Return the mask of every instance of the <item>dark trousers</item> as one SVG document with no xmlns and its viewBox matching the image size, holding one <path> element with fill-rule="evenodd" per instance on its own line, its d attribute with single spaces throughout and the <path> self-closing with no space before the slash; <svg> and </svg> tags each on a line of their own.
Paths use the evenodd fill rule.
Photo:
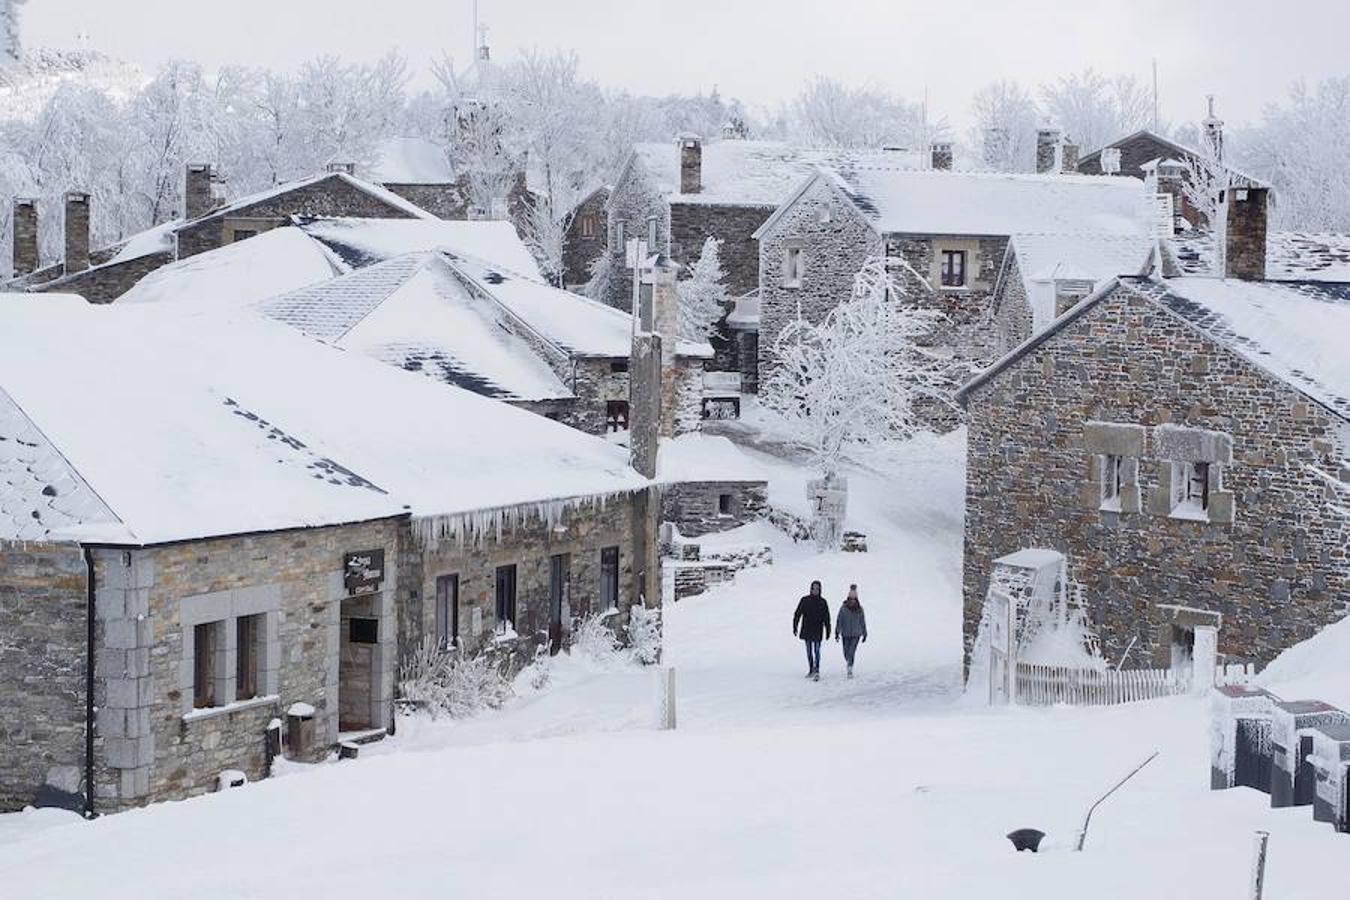
<svg viewBox="0 0 1350 900">
<path fill-rule="evenodd" d="M 845 661 L 850 668 L 854 665 L 856 651 L 860 641 L 860 637 L 854 636 L 846 636 L 841 639 Z"/>
<path fill-rule="evenodd" d="M 821 644 L 821 640 L 814 640 L 804 639 L 810 672 L 818 672 L 820 667 Z"/>
</svg>

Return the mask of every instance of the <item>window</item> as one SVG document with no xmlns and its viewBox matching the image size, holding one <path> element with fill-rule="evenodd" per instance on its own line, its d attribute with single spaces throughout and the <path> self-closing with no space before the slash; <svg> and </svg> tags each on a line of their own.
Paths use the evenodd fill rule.
<svg viewBox="0 0 1350 900">
<path fill-rule="evenodd" d="M 435 617 L 435 630 L 437 645 L 443 649 L 453 647 L 458 643 L 459 629 L 458 603 L 459 583 L 459 575 L 447 575 L 436 578 Z"/>
<path fill-rule="evenodd" d="M 718 513 L 722 516 L 731 516 L 733 513 L 733 495 L 729 493 L 721 493 L 718 498 Z"/>
<path fill-rule="evenodd" d="M 352 617 L 349 621 L 349 642 L 353 644 L 378 644 L 378 629 L 379 619 L 367 617 Z"/>
<path fill-rule="evenodd" d="M 1102 509 L 1115 510 L 1121 510 L 1121 494 L 1124 483 L 1123 470 L 1124 457 L 1114 454 L 1100 454 L 1098 458 L 1101 489 L 1100 505 Z"/>
<path fill-rule="evenodd" d="M 628 372 L 630 368 L 630 364 L 628 359 L 615 359 L 610 361 L 610 373 L 624 373 Z"/>
<path fill-rule="evenodd" d="M 549 594 L 550 604 L 550 622 L 551 626 L 561 625 L 568 578 L 569 556 L 564 554 L 550 556 Z"/>
<path fill-rule="evenodd" d="M 259 615 L 247 615 L 236 618 L 236 700 L 249 700 L 259 695 L 259 641 L 263 617 Z"/>
<path fill-rule="evenodd" d="M 217 650 L 217 633 L 222 622 L 211 622 L 194 626 L 194 659 L 193 708 L 208 708 L 216 705 L 215 686 L 215 658 Z"/>
<path fill-rule="evenodd" d="M 619 592 L 619 547 L 613 546 L 601 549 L 601 571 L 600 600 L 601 610 L 617 609 Z"/>
<path fill-rule="evenodd" d="M 516 594 L 517 584 L 517 569 L 515 564 L 496 567 L 496 610 L 497 630 L 504 633 L 509 626 L 513 629 L 517 614 L 517 598 Z"/>
<path fill-rule="evenodd" d="M 967 251 L 963 250 L 941 250 L 941 259 L 940 282 L 943 287 L 958 288 L 966 286 L 966 273 Z"/>
<path fill-rule="evenodd" d="M 804 273 L 804 260 L 802 248 L 798 247 L 787 247 L 785 251 L 783 276 L 785 287 L 801 287 Z"/>
<path fill-rule="evenodd" d="M 627 401 L 617 400 L 606 401 L 606 430 L 610 432 L 626 431 L 629 427 L 629 405 Z"/>
<path fill-rule="evenodd" d="M 1207 462 L 1174 462 L 1172 466 L 1172 516 L 1207 518 L 1210 502 L 1210 488 L 1211 464 Z"/>
<path fill-rule="evenodd" d="M 580 218 L 580 233 L 583 238 L 594 238 L 596 234 L 596 221 L 594 216 L 586 215 Z"/>
<path fill-rule="evenodd" d="M 621 220 L 615 223 L 614 230 L 614 239 L 613 243 L 615 248 L 624 248 L 626 245 L 626 231 L 625 222 Z"/>
<path fill-rule="evenodd" d="M 246 229 L 236 228 L 232 230 L 232 242 L 238 242 L 256 236 L 258 233 L 256 229 Z"/>
</svg>

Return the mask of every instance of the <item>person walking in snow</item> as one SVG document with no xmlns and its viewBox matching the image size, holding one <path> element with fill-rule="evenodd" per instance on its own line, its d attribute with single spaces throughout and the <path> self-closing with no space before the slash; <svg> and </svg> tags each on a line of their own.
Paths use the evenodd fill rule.
<svg viewBox="0 0 1350 900">
<path fill-rule="evenodd" d="M 830 614 L 828 605 L 821 593 L 821 582 L 813 581 L 810 586 L 810 592 L 800 600 L 793 617 L 793 634 L 805 643 L 809 669 L 806 677 L 819 681 L 820 658 L 822 639 L 828 640 L 830 633 Z"/>
<path fill-rule="evenodd" d="M 857 647 L 860 642 L 865 642 L 867 638 L 867 630 L 865 614 L 858 598 L 857 585 L 852 583 L 849 589 L 847 598 L 839 608 L 835 631 L 836 640 L 842 643 L 843 652 L 847 665 L 847 677 L 852 679 Z"/>
</svg>

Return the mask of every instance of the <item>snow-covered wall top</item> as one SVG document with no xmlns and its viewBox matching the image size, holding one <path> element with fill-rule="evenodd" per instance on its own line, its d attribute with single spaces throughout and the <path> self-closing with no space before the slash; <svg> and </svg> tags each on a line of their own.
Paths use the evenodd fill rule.
<svg viewBox="0 0 1350 900">
<path fill-rule="evenodd" d="M 376 149 L 376 162 L 366 174 L 369 180 L 379 184 L 408 184 L 431 185 L 450 184 L 456 182 L 456 176 L 446 148 L 437 142 L 428 139 L 415 137 L 395 137 L 381 142 Z"/>
<path fill-rule="evenodd" d="M 405 513 L 434 517 L 631 491 L 647 484 L 628 464 L 623 449 L 533 414 L 322 344 L 276 322 L 204 305 L 146 304 L 95 306 L 43 296 L 0 304 L 0 386 L 123 524 L 97 533 L 100 540 L 139 544 L 366 520 Z M 65 536 L 91 538 L 86 530 Z"/>
<path fill-rule="evenodd" d="M 300 220 L 297 225 L 306 233 L 328 246 L 349 266 L 357 268 L 409 253 L 446 249 L 465 253 L 542 282 L 537 263 L 512 224 L 505 221 L 468 221 L 332 218 Z"/>
<path fill-rule="evenodd" d="M 1032 314 L 1034 331 L 1045 327 L 1056 315 L 1056 280 L 1080 280 L 1093 282 L 1094 290 L 1115 276 L 1146 274 L 1156 242 L 1146 234 L 1127 235 L 1086 233 L 1066 234 L 1037 233 L 1013 235 L 1012 244 Z"/>
</svg>

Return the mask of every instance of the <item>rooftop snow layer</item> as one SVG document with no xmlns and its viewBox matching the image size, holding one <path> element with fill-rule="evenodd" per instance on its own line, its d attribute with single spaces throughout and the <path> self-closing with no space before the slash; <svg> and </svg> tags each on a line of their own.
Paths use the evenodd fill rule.
<svg viewBox="0 0 1350 900">
<path fill-rule="evenodd" d="M 95 306 L 43 297 L 40 302 L 0 304 L 0 386 L 123 524 L 115 539 L 136 544 L 357 521 L 409 512 L 422 517 L 452 516 L 633 490 L 646 484 L 628 465 L 623 449 L 514 407 L 461 391 L 319 343 L 276 322 L 215 307 L 163 304 Z"/>
<path fill-rule="evenodd" d="M 1350 353 L 1346 353 L 1346 336 L 1350 334 L 1350 284 L 1258 282 L 1198 277 L 1180 277 L 1160 282 L 1139 282 L 1135 286 L 1216 340 L 1342 416 L 1350 420 Z"/>
<path fill-rule="evenodd" d="M 1139 179 L 1115 176 L 1039 175 L 907 170 L 895 167 L 861 167 L 827 170 L 829 174 L 881 233 L 976 235 L 1011 235 L 1019 233 L 1082 233 L 1136 236 L 1154 233 L 1155 211 Z"/>
<path fill-rule="evenodd" d="M 1350 281 L 1350 234 L 1338 233 L 1270 232 L 1267 237 L 1266 280 L 1294 281 L 1303 280 L 1338 282 Z M 1175 237 L 1169 242 L 1172 256 L 1183 274 L 1207 275 L 1213 273 L 1213 238 L 1208 232 L 1191 232 Z"/>
<path fill-rule="evenodd" d="M 448 249 L 471 255 L 538 280 L 543 281 L 536 262 L 511 223 L 503 221 L 417 221 L 393 219 L 319 218 L 297 221 L 301 229 L 330 248 L 350 267 L 359 268 L 409 253 Z"/>
<path fill-rule="evenodd" d="M 156 253 L 169 252 L 174 249 L 174 233 L 183 223 L 183 219 L 177 219 L 157 225 L 131 236 L 104 265 L 111 265 L 126 262 Z"/>
<path fill-rule="evenodd" d="M 438 253 L 416 253 L 399 257 L 262 303 L 266 315 L 291 325 L 320 340 L 491 397 L 508 400 L 546 400 L 571 398 L 572 393 L 519 333 L 509 314 L 491 299 L 479 296 L 462 283 L 445 259 Z"/>
<path fill-rule="evenodd" d="M 217 303 L 246 306 L 262 299 L 332 278 L 339 272 L 326 249 L 299 229 L 281 226 L 261 234 L 168 264 L 148 274 L 118 299 L 118 303 L 172 302 L 179 303 Z"/>
<path fill-rule="evenodd" d="M 1038 331 L 1048 325 L 1056 316 L 1055 285 L 1056 280 L 1091 281 L 1095 290 L 1114 276 L 1143 274 L 1151 261 L 1156 240 L 1145 234 L 1124 235 L 1083 233 L 1071 234 L 1014 234 L 1012 243 L 1033 317 L 1033 330 Z"/>
<path fill-rule="evenodd" d="M 790 195 L 794 188 L 819 165 L 845 165 L 849 160 L 858 159 L 898 166 L 920 167 L 923 163 L 923 153 L 904 150 L 857 153 L 797 148 L 785 143 L 770 141 L 723 140 L 704 143 L 702 147 L 701 176 L 702 190 L 697 194 L 681 194 L 680 189 L 680 146 L 674 142 L 635 144 L 634 154 L 658 192 L 682 203 L 776 206 Z"/>
<path fill-rule="evenodd" d="M 377 161 L 368 174 L 370 181 L 383 185 L 400 184 L 435 185 L 453 183 L 457 180 L 446 148 L 437 142 L 418 137 L 395 137 L 381 142 L 377 148 Z"/>
<path fill-rule="evenodd" d="M 659 442 L 657 480 L 668 483 L 694 481 L 764 481 L 768 479 L 764 471 L 727 437 L 690 433 Z"/>
</svg>

